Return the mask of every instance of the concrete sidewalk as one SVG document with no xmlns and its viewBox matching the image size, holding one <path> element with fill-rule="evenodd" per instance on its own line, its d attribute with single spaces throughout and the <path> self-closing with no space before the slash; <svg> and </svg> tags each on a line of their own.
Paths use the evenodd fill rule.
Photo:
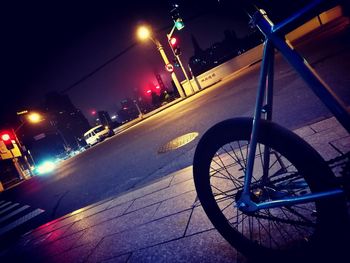
<svg viewBox="0 0 350 263">
<path fill-rule="evenodd" d="M 1 253 L 6 262 L 61 262 L 245 262 L 244 258 L 221 237 L 208 220 L 196 198 L 196 194 L 192 177 L 192 167 L 188 167 L 165 177 L 142 188 L 129 192 L 117 197 L 105 200 L 73 212 L 63 217 L 42 226 L 23 236 L 13 248 Z M 320 152 L 323 157 L 327 160 L 338 156 L 340 151 L 344 153 L 350 150 L 350 136 L 338 123 L 333 117 L 299 129 L 294 131 L 305 139 Z"/>
</svg>

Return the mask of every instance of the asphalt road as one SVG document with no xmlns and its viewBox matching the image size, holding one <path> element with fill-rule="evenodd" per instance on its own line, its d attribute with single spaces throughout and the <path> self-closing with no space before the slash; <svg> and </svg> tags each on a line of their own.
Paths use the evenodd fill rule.
<svg viewBox="0 0 350 263">
<path fill-rule="evenodd" d="M 199 138 L 207 129 L 218 121 L 237 116 L 252 116 L 256 89 L 259 73 L 259 64 L 256 64 L 191 97 L 168 108 L 103 142 L 77 156 L 63 162 L 54 173 L 44 176 L 37 176 L 1 194 L 0 198 L 27 204 L 46 210 L 46 220 L 54 219 L 85 206 L 139 187 L 178 169 L 191 165 L 194 151 Z M 308 90 L 303 82 L 281 58 L 277 56 L 275 81 L 276 89 L 274 95 L 274 120 L 290 129 L 294 129 L 330 116 L 329 112 L 312 93 Z M 321 45 L 312 44 L 303 50 L 309 55 L 311 62 L 320 72 L 322 77 L 333 87 L 335 92 L 349 105 L 350 101 L 350 93 L 348 89 L 350 82 L 350 52 L 345 48 L 350 43 L 337 40 L 328 41 L 323 41 Z M 199 136 L 195 140 L 180 148 L 163 153 L 158 153 L 159 148 L 174 138 L 192 132 L 198 132 Z"/>
</svg>

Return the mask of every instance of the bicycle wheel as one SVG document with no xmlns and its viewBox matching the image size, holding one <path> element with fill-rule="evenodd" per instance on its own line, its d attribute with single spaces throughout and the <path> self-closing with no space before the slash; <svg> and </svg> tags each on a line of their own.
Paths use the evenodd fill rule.
<svg viewBox="0 0 350 263">
<path fill-rule="evenodd" d="M 333 237 L 339 239 L 339 231 L 343 230 L 346 219 L 346 208 L 344 198 L 339 196 L 291 206 L 287 206 L 260 210 L 256 212 L 244 213 L 235 207 L 235 203 L 239 198 L 242 191 L 245 167 L 247 162 L 247 152 L 252 126 L 252 118 L 238 118 L 219 123 L 206 132 L 201 139 L 196 149 L 193 166 L 194 181 L 197 193 L 204 210 L 214 226 L 227 241 L 239 251 L 247 257 L 277 259 L 288 256 L 293 262 L 299 257 L 305 258 L 307 252 L 314 251 L 327 238 Z M 257 203 L 290 197 L 304 195 L 308 193 L 333 189 L 337 187 L 331 170 L 315 150 L 304 141 L 293 133 L 276 124 L 265 121 L 261 122 L 251 187 L 251 199 Z M 264 166 L 263 152 L 266 146 L 269 151 L 270 161 L 268 167 Z M 268 180 L 262 178 L 264 168 L 268 169 Z"/>
</svg>

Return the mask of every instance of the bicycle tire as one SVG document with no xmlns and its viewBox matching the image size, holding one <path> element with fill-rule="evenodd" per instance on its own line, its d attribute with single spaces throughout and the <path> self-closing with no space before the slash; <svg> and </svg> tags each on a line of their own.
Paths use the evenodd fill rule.
<svg viewBox="0 0 350 263">
<path fill-rule="evenodd" d="M 252 118 L 235 118 L 218 123 L 206 132 L 200 140 L 195 152 L 193 166 L 194 182 L 198 197 L 205 212 L 216 229 L 229 243 L 245 256 L 252 259 L 266 259 L 279 261 L 281 258 L 296 262 L 302 258 L 306 259 L 308 254 L 313 260 L 316 253 L 321 256 L 320 249 L 330 237 L 335 248 L 342 240 L 340 233 L 345 230 L 346 218 L 346 203 L 343 196 L 334 197 L 315 201 L 314 203 L 262 210 L 249 214 L 241 212 L 234 205 L 242 186 L 244 164 L 247 152 L 241 151 L 244 145 L 231 145 L 236 142 L 249 142 L 252 128 Z M 258 148 L 266 146 L 273 150 L 273 155 L 278 154 L 297 170 L 292 172 L 287 170 L 271 172 L 269 187 L 274 187 L 276 192 L 271 194 L 272 189 L 264 196 L 272 200 L 271 196 L 291 192 L 289 188 L 295 188 L 295 194 L 305 194 L 305 186 L 307 185 L 309 193 L 334 189 L 338 187 L 332 172 L 320 155 L 306 142 L 290 131 L 272 122 L 261 120 L 260 131 L 258 137 Z M 292 235 L 301 234 L 296 240 L 286 240 L 286 244 L 271 244 L 271 240 L 257 240 L 257 228 L 263 232 L 269 232 L 270 228 L 261 229 L 268 223 L 268 227 L 281 228 L 274 233 L 265 233 L 269 235 L 275 235 L 272 243 L 281 242 L 285 231 L 297 230 Z M 259 191 L 264 192 L 268 188 L 258 180 L 259 170 L 255 165 L 253 176 L 255 176 L 251 187 L 252 197 L 256 199 L 263 198 L 264 193 L 257 197 L 255 191 L 260 187 Z M 304 223 L 309 226 L 305 231 L 308 236 L 298 232 L 302 227 L 298 226 Z M 305 222 L 289 218 L 287 212 L 299 219 L 305 217 Z M 259 217 L 263 222 L 256 222 Z M 240 148 L 240 153 L 234 154 Z M 248 218 L 248 230 L 247 227 L 247 220 L 243 218 Z M 230 148 L 224 148 L 227 144 Z M 221 184 L 216 182 L 222 180 Z M 330 245 L 326 244 L 328 250 Z M 276 162 L 280 164 L 280 160 Z"/>
</svg>

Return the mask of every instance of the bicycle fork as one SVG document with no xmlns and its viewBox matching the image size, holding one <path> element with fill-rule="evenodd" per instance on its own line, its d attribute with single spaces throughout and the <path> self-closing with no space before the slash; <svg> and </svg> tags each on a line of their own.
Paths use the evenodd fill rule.
<svg viewBox="0 0 350 263">
<path fill-rule="evenodd" d="M 251 193 L 250 188 L 253 175 L 255 157 L 260 126 L 260 119 L 272 120 L 273 90 L 274 68 L 274 55 L 275 49 L 271 40 L 266 39 L 264 45 L 263 56 L 258 89 L 252 125 L 252 131 L 250 139 L 250 144 L 248 150 L 248 154 L 247 167 L 245 173 L 243 190 L 241 195 L 237 202 L 237 208 L 244 212 L 254 212 L 259 210 L 310 202 L 320 199 L 343 194 L 343 190 L 339 189 L 324 192 L 308 194 L 302 196 L 286 198 L 258 203 L 254 202 L 251 198 Z M 263 154 L 263 175 L 261 180 L 264 185 L 269 180 L 268 175 L 270 159 L 270 149 L 265 146 Z"/>
</svg>

